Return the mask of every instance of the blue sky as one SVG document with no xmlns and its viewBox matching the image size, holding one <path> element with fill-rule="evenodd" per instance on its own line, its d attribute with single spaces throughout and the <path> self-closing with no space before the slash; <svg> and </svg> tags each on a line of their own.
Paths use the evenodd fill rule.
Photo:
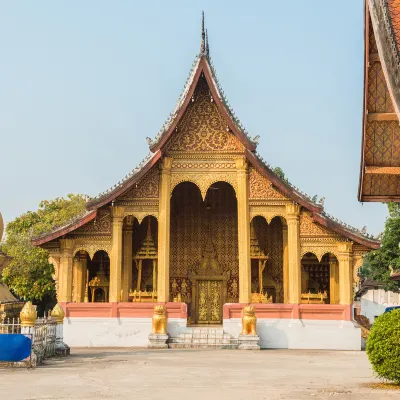
<svg viewBox="0 0 400 400">
<path fill-rule="evenodd" d="M 35 210 L 42 199 L 50 199 L 73 192 L 94 195 L 112 186 L 137 165 L 148 153 L 146 136 L 154 137 L 171 111 L 182 88 L 200 44 L 201 10 L 205 10 L 210 42 L 210 52 L 221 83 L 232 107 L 251 135 L 260 135 L 259 153 L 273 166 L 281 166 L 291 182 L 309 194 L 325 196 L 325 211 L 360 229 L 365 224 L 371 234 L 382 232 L 387 208 L 381 204 L 357 202 L 360 158 L 363 84 L 363 0 L 343 0 L 229 1 L 168 1 L 70 1 L 14 2 L 1 0 L 0 33 L 0 210 L 7 222 L 28 210 Z"/>
</svg>

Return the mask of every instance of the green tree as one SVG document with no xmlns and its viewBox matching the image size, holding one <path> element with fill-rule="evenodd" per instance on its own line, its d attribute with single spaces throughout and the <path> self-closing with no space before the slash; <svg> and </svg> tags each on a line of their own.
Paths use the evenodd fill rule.
<svg viewBox="0 0 400 400">
<path fill-rule="evenodd" d="M 45 200 L 40 203 L 37 211 L 25 213 L 18 217 L 7 225 L 5 242 L 1 245 L 1 251 L 13 258 L 8 266 L 3 270 L 2 279 L 10 288 L 14 294 L 24 300 L 29 300 L 38 305 L 40 311 L 55 303 L 56 298 L 55 283 L 52 277 L 54 273 L 54 268 L 48 261 L 47 251 L 31 244 L 32 237 L 49 231 L 65 224 L 69 221 L 84 213 L 86 201 L 84 196 L 80 195 L 69 194 L 66 198 L 59 198 L 49 201 Z"/>
<path fill-rule="evenodd" d="M 385 290 L 398 290 L 399 286 L 397 282 L 390 280 L 391 267 L 395 270 L 400 270 L 400 249 L 399 245 L 400 241 L 400 208 L 398 203 L 388 203 L 388 207 L 389 215 L 386 220 L 382 240 L 381 247 L 368 253 L 364 258 L 363 263 L 363 267 L 360 272 L 363 276 L 371 278 L 378 282 L 383 284 Z"/>
<path fill-rule="evenodd" d="M 377 318 L 372 326 L 370 334 L 367 340 L 366 351 L 374 371 L 380 378 L 388 380 L 400 386 L 400 309 L 397 309 L 390 312 L 382 314 Z"/>
</svg>

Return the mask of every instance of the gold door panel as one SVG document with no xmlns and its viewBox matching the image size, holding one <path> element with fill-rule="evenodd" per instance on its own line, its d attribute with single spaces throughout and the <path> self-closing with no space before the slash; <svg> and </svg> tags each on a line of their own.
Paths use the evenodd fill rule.
<svg viewBox="0 0 400 400">
<path fill-rule="evenodd" d="M 222 281 L 212 280 L 199 280 L 197 283 L 197 293 L 196 322 L 200 324 L 218 324 L 222 322 Z"/>
</svg>

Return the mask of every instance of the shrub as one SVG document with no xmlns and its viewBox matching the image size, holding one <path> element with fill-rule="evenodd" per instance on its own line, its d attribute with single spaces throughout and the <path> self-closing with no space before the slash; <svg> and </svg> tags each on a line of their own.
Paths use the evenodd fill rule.
<svg viewBox="0 0 400 400">
<path fill-rule="evenodd" d="M 370 334 L 367 341 L 366 350 L 369 359 L 372 365 L 373 370 L 379 377 L 400 385 L 400 309 L 396 309 L 394 310 L 383 314 L 377 318 L 372 326 Z"/>
</svg>

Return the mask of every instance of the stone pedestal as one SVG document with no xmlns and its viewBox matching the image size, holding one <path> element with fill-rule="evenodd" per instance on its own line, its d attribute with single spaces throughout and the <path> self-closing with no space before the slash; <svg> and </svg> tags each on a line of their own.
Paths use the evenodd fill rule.
<svg viewBox="0 0 400 400">
<path fill-rule="evenodd" d="M 150 345 L 148 345 L 148 348 L 159 349 L 164 348 L 168 348 L 167 341 L 169 337 L 168 334 L 155 334 L 151 333 L 149 336 Z"/>
<path fill-rule="evenodd" d="M 240 334 L 238 337 L 238 349 L 241 350 L 260 350 L 260 345 L 259 347 L 258 343 L 260 339 L 258 335 L 246 335 Z"/>
</svg>

